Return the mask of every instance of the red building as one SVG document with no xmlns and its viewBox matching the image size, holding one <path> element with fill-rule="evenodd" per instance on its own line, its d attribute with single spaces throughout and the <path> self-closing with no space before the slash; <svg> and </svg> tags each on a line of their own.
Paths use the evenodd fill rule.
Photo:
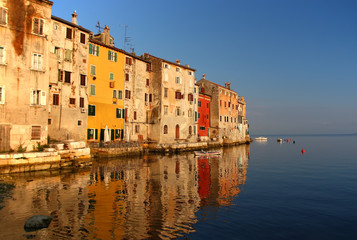
<svg viewBox="0 0 357 240">
<path fill-rule="evenodd" d="M 203 137 L 209 137 L 210 117 L 210 108 L 211 98 L 210 96 L 203 93 L 199 93 L 198 104 L 198 136 Z"/>
</svg>

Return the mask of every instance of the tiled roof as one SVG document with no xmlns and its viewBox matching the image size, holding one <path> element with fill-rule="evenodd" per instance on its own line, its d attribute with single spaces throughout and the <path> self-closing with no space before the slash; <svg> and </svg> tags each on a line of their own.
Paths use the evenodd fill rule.
<svg viewBox="0 0 357 240">
<path fill-rule="evenodd" d="M 167 63 L 180 67 L 191 70 L 192 71 L 196 71 L 196 69 L 189 67 L 173 62 L 157 57 L 147 53 L 144 53 L 144 55 L 148 55 L 149 56 L 160 60 Z"/>
<path fill-rule="evenodd" d="M 89 33 L 91 33 L 91 31 L 87 29 L 68 21 L 61 18 L 57 17 L 53 15 L 51 17 L 52 19 L 63 23 L 73 27 L 76 27 L 82 31 Z"/>
</svg>

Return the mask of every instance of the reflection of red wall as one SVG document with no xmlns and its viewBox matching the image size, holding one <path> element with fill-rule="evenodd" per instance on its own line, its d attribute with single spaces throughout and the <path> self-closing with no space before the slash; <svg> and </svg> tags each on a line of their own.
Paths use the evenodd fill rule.
<svg viewBox="0 0 357 240">
<path fill-rule="evenodd" d="M 198 184 L 199 185 L 198 192 L 201 199 L 202 200 L 208 198 L 210 194 L 211 177 L 210 170 L 210 166 L 207 157 L 200 157 L 198 160 L 198 177 L 199 175 Z"/>
<path fill-rule="evenodd" d="M 198 135 L 201 136 L 208 136 L 207 132 L 209 127 L 210 127 L 210 96 L 206 95 L 200 93 L 199 96 L 198 100 L 201 102 L 201 106 L 198 107 L 198 112 L 200 113 L 200 117 L 198 120 Z M 201 130 L 201 127 L 205 127 L 205 130 Z M 208 114 L 208 118 L 207 120 L 207 116 Z M 207 106 L 208 104 L 208 108 Z"/>
</svg>

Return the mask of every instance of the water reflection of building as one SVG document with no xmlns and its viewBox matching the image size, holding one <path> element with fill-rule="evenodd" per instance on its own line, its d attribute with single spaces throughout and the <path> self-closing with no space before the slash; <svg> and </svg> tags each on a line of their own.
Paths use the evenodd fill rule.
<svg viewBox="0 0 357 240">
<path fill-rule="evenodd" d="M 197 221 L 198 210 L 203 214 L 214 211 L 219 211 L 219 206 L 230 206 L 240 192 L 246 180 L 249 145 L 223 149 L 223 155 L 218 158 L 194 158 L 192 154 L 168 156 L 146 156 L 139 158 L 104 160 L 94 162 L 91 170 L 46 177 L 38 177 L 32 176 L 30 182 L 28 177 L 19 178 L 14 189 L 13 200 L 9 200 L 0 212 L 0 220 L 16 214 L 16 218 L 12 218 L 2 224 L 0 231 L 3 227 L 11 229 L 24 223 L 26 219 L 35 214 L 51 214 L 55 217 L 49 228 L 40 232 L 50 239 L 66 238 L 73 239 L 151 239 L 174 238 L 194 231 L 194 225 Z M 23 230 L 19 229 L 16 236 L 23 236 Z"/>
</svg>

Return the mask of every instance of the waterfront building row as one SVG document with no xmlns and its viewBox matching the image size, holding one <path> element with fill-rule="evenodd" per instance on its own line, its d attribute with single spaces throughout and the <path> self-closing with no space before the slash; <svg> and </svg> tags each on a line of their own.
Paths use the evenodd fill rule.
<svg viewBox="0 0 357 240">
<path fill-rule="evenodd" d="M 45 144 L 49 138 L 59 140 L 70 140 L 94 142 L 105 141 L 142 141 L 162 143 L 190 142 L 228 139 L 235 141 L 248 137 L 248 126 L 245 113 L 246 106 L 244 99 L 230 89 L 230 84 L 224 87 L 204 79 L 196 82 L 195 75 L 196 70 L 188 65 L 182 65 L 180 61 L 169 61 L 146 53 L 140 56 L 125 51 L 114 46 L 114 39 L 110 34 L 109 26 L 105 27 L 102 33 L 94 34 L 89 30 L 78 25 L 76 11 L 72 15 L 72 22 L 51 15 L 53 2 L 46 0 L 0 0 L 0 35 L 0 45 L 0 151 L 22 148 L 33 150 L 37 144 Z"/>
</svg>

